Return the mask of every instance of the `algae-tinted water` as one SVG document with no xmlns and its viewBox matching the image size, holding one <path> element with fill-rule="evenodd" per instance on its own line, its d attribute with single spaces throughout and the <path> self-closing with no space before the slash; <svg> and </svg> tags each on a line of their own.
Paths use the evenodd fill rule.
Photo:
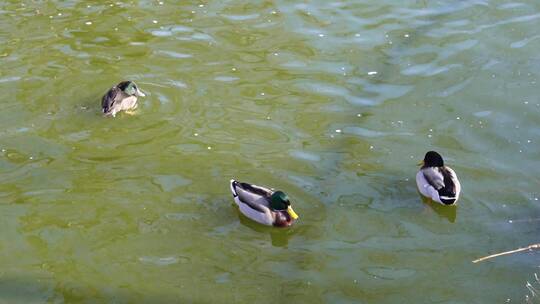
<svg viewBox="0 0 540 304">
<path fill-rule="evenodd" d="M 522 303 L 531 294 L 525 283 L 533 281 L 539 265 L 537 253 L 523 253 L 473 265 L 470 261 L 480 256 L 539 242 L 539 86 L 540 8 L 536 1 L 342 1 L 181 1 L 142 1 L 89 3 L 81 1 L 8 1 L 0 4 L 0 300 L 7 303 L 88 302 L 275 303 Z M 286 230 L 262 227 L 243 218 L 234 207 L 227 183 L 231 177 L 286 190 L 300 218 L 296 226 Z M 458 207 L 445 208 L 421 201 L 414 182 L 417 163 L 430 148 L 441 152 L 460 177 L 464 191 Z M 100 114 L 100 98 L 107 89 L 124 78 L 134 80 L 148 96 L 141 99 L 137 115 L 105 119 Z"/>
</svg>

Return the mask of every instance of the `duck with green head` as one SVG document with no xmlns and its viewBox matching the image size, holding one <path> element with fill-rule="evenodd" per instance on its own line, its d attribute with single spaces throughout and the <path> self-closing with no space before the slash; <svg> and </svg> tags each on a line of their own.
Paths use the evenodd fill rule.
<svg viewBox="0 0 540 304">
<path fill-rule="evenodd" d="M 117 112 L 124 111 L 128 112 L 137 109 L 137 99 L 139 96 L 143 97 L 146 95 L 142 92 L 141 92 L 135 83 L 131 81 L 124 81 L 114 86 L 103 96 L 102 101 L 102 110 L 105 116 L 111 116 L 115 117 Z"/>
<path fill-rule="evenodd" d="M 259 186 L 251 184 L 239 182 L 235 180 L 230 180 L 230 186 L 235 202 L 239 207 L 241 213 L 253 220 L 264 225 L 280 227 L 287 227 L 292 225 L 298 219 L 298 215 L 293 210 L 288 196 L 283 191 L 276 191 Z"/>
<path fill-rule="evenodd" d="M 458 201 L 461 189 L 461 186 L 456 174 L 453 169 L 445 165 L 444 161 L 441 155 L 434 151 L 430 151 L 425 154 L 424 160 L 420 163 L 421 167 L 416 176 L 416 181 L 419 192 L 424 196 L 444 205 L 453 205 Z"/>
</svg>

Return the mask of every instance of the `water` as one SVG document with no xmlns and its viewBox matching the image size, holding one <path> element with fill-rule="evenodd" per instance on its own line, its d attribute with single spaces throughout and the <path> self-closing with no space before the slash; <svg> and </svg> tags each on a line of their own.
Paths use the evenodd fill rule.
<svg viewBox="0 0 540 304">
<path fill-rule="evenodd" d="M 537 288 L 538 253 L 527 252 L 472 265 L 474 258 L 539 242 L 539 194 L 540 101 L 538 97 L 540 8 L 535 1 L 346 1 L 222 1 L 175 4 L 168 1 L 107 2 L 89 5 L 75 1 L 53 2 L 10 1 L 0 5 L 0 298 L 7 303 L 109 302 L 252 303 L 518 303 L 538 301 L 526 282 Z M 293 229 L 264 228 L 241 217 L 234 206 L 227 183 L 230 177 L 286 190 L 301 220 Z M 460 176 L 464 192 L 458 207 L 445 208 L 420 200 L 414 184 L 416 165 L 428 148 L 440 151 Z M 148 97 L 141 98 L 137 115 L 105 119 L 99 113 L 100 98 L 106 90 L 123 79 L 135 80 Z"/>
</svg>

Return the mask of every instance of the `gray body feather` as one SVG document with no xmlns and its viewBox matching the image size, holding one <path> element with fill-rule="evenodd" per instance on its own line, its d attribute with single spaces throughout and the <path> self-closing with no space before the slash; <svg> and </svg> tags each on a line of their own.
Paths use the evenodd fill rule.
<svg viewBox="0 0 540 304">
<path fill-rule="evenodd" d="M 240 211 L 247 217 L 264 225 L 272 226 L 275 221 L 270 208 L 270 197 L 273 192 L 272 190 L 262 187 L 250 184 L 238 182 L 232 179 L 230 185 L 234 198 L 235 202 L 239 207 Z"/>
<path fill-rule="evenodd" d="M 461 187 L 456 174 L 450 167 L 444 166 L 442 167 L 424 167 L 418 172 L 416 180 L 418 188 L 421 194 L 432 199 L 433 200 L 442 204 L 449 205 L 454 204 L 459 198 Z"/>
<path fill-rule="evenodd" d="M 137 95 L 130 95 L 125 93 L 119 86 L 126 82 L 123 82 L 113 87 L 103 96 L 101 105 L 103 113 L 107 116 L 112 115 L 114 118 L 116 114 L 121 111 L 133 110 L 137 108 Z M 144 94 L 137 89 L 138 96 L 144 96 Z"/>
</svg>

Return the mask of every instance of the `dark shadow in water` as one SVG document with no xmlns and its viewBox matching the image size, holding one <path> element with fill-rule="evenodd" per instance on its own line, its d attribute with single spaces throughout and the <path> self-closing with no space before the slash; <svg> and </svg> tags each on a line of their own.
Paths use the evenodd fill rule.
<svg viewBox="0 0 540 304">
<path fill-rule="evenodd" d="M 236 208 L 239 220 L 242 225 L 247 227 L 259 233 L 265 234 L 269 234 L 271 239 L 271 244 L 276 247 L 287 247 L 289 239 L 294 235 L 293 227 L 283 228 L 275 227 L 271 227 L 260 224 L 250 219 L 245 216 Z"/>
<path fill-rule="evenodd" d="M 456 221 L 457 215 L 457 205 L 453 205 L 447 206 L 441 204 L 433 201 L 423 196 L 419 193 L 418 194 L 425 205 L 429 206 L 432 210 L 440 216 L 440 217 L 445 218 L 450 222 L 453 223 Z"/>
<path fill-rule="evenodd" d="M 0 303 L 42 303 L 57 302 L 76 303 L 80 302 L 103 303 L 202 303 L 206 303 L 200 299 L 188 299 L 182 296 L 180 292 L 177 294 L 160 294 L 152 293 L 132 287 L 120 288 L 108 285 L 104 286 L 85 286 L 77 282 L 61 282 L 49 277 L 26 277 L 18 275 L 14 276 L 4 275 L 0 280 Z"/>
</svg>

